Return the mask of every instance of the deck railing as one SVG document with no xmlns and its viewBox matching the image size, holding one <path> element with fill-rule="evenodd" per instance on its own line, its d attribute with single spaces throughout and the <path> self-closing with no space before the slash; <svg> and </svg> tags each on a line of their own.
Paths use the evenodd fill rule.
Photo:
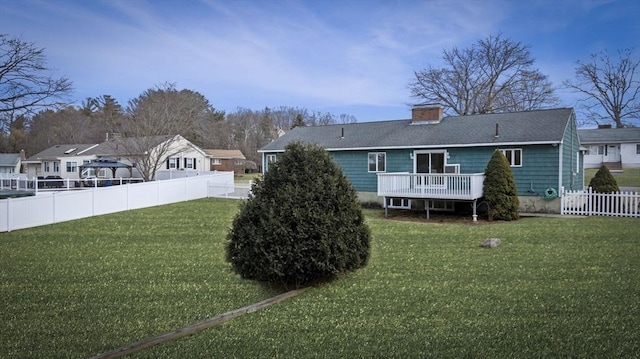
<svg viewBox="0 0 640 359">
<path fill-rule="evenodd" d="M 377 195 L 383 197 L 412 198 L 448 199 L 455 200 L 473 200 L 482 197 L 483 193 L 483 189 L 484 173 L 468 174 L 427 174 L 421 173 L 417 174 L 405 173 L 378 173 L 378 188 Z"/>
</svg>

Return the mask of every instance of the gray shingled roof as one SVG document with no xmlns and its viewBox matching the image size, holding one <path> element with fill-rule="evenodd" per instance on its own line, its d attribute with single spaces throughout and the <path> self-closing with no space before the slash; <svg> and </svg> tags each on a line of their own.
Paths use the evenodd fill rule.
<svg viewBox="0 0 640 359">
<path fill-rule="evenodd" d="M 640 143 L 640 128 L 610 128 L 606 129 L 587 129 L 578 131 L 581 143 L 583 145 L 602 143 L 633 143 L 635 142 Z"/>
<path fill-rule="evenodd" d="M 28 158 L 27 161 L 37 161 L 49 159 L 55 159 L 61 156 L 68 156 L 77 154 L 87 150 L 94 146 L 97 146 L 97 144 L 65 144 L 63 145 L 59 145 L 53 146 Z M 64 153 L 70 151 L 68 155 Z"/>
<path fill-rule="evenodd" d="M 16 166 L 17 164 L 20 160 L 20 155 L 18 152 L 17 154 L 11 153 L 0 153 L 0 166 Z"/>
<path fill-rule="evenodd" d="M 512 113 L 489 114 L 454 117 L 445 117 L 437 124 L 412 124 L 410 120 L 398 120 L 312 127 L 298 127 L 262 148 L 259 152 L 282 151 L 288 143 L 298 141 L 317 144 L 328 150 L 399 148 L 400 147 L 423 148 L 449 146 L 456 146 L 460 147 L 504 144 L 541 143 L 559 143 L 569 122 L 572 118 L 573 108 L 560 108 L 559 109 L 541 110 Z M 495 138 L 496 124 L 498 125 L 499 137 Z"/>
</svg>

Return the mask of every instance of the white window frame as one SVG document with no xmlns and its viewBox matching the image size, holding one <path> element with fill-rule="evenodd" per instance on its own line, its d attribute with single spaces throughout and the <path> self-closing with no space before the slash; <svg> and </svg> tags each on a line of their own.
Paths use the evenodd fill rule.
<svg viewBox="0 0 640 359">
<path fill-rule="evenodd" d="M 367 159 L 367 168 L 369 173 L 386 172 L 386 152 L 369 152 Z M 380 167 L 380 161 L 382 158 L 382 170 Z M 372 164 L 374 167 L 372 171 Z M 372 162 L 372 158 L 375 160 Z"/>
<path fill-rule="evenodd" d="M 211 161 L 212 165 L 220 165 L 222 164 L 221 159 L 217 158 L 213 158 Z"/>
<path fill-rule="evenodd" d="M 521 148 L 508 148 L 506 149 L 501 149 L 501 150 L 503 154 L 507 159 L 510 165 L 510 167 L 522 167 L 523 159 L 523 152 Z M 519 158 L 520 162 L 519 164 L 513 163 L 515 162 L 517 158 L 515 155 L 518 151 L 520 154 Z"/>
<path fill-rule="evenodd" d="M 169 160 L 169 169 L 178 169 L 179 167 L 179 162 L 180 158 L 176 157 L 169 157 L 168 162 Z"/>
<path fill-rule="evenodd" d="M 277 162 L 277 155 L 275 154 L 267 154 L 265 157 L 265 173 L 268 169 L 270 164 L 273 163 Z"/>
<path fill-rule="evenodd" d="M 411 209 L 411 200 L 407 198 L 391 198 L 390 197 L 388 205 L 387 203 L 387 208 L 396 209 Z M 396 201 L 395 203 L 393 202 Z"/>
<path fill-rule="evenodd" d="M 640 144 L 637 144 L 636 147 L 636 154 L 639 155 L 640 155 Z"/>
<path fill-rule="evenodd" d="M 50 172 L 50 167 L 51 169 L 50 163 L 52 163 L 48 161 L 44 161 L 43 164 L 43 172 Z"/>
<path fill-rule="evenodd" d="M 78 165 L 76 161 L 67 161 L 66 164 L 66 172 L 69 173 L 77 172 L 77 167 Z"/>
<path fill-rule="evenodd" d="M 185 158 L 185 168 L 188 169 L 194 169 L 195 159 L 196 158 Z"/>
<path fill-rule="evenodd" d="M 53 161 L 53 172 L 55 173 L 59 173 L 60 171 L 60 162 L 56 161 Z"/>
</svg>

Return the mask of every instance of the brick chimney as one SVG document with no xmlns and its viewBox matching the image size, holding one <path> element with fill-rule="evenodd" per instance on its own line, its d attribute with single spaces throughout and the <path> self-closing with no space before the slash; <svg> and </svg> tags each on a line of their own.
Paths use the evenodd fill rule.
<svg viewBox="0 0 640 359">
<path fill-rule="evenodd" d="M 443 114 L 443 108 L 438 105 L 414 105 L 412 108 L 412 123 L 439 123 L 442 118 Z"/>
</svg>

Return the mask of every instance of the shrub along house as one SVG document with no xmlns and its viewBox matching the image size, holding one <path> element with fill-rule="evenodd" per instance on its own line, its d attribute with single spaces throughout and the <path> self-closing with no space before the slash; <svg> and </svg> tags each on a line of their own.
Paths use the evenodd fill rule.
<svg viewBox="0 0 640 359">
<path fill-rule="evenodd" d="M 456 202 L 470 202 L 475 213 L 477 201 L 481 198 L 485 167 L 495 149 L 502 151 L 510 163 L 518 189 L 521 211 L 536 212 L 559 212 L 560 200 L 556 198 L 561 189 L 583 189 L 583 161 L 573 108 L 565 108 L 507 113 L 444 117 L 440 106 L 415 106 L 412 111 L 412 119 L 310 127 L 298 127 L 260 149 L 264 171 L 275 161 L 288 143 L 298 141 L 317 144 L 327 150 L 341 167 L 358 192 L 361 202 L 384 202 L 385 207 L 416 208 L 425 205 L 428 209 L 453 210 Z"/>
</svg>

